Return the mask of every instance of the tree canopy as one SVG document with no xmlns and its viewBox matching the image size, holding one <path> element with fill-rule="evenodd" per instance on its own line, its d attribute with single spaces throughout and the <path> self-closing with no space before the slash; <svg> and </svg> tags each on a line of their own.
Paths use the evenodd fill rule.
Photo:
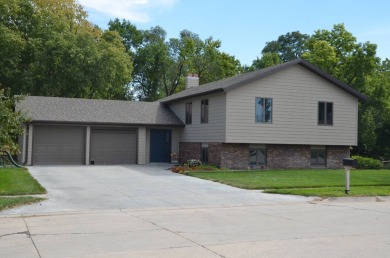
<svg viewBox="0 0 390 258">
<path fill-rule="evenodd" d="M 109 22 L 109 30 L 118 32 L 122 37 L 127 50 L 131 54 L 134 66 L 131 84 L 134 95 L 136 99 L 147 101 L 153 101 L 165 96 L 168 96 L 184 89 L 184 78 L 189 73 L 194 73 L 199 75 L 201 84 L 232 76 L 238 74 L 241 70 L 241 66 L 239 61 L 235 57 L 220 51 L 221 42 L 210 37 L 203 40 L 197 34 L 187 30 L 181 31 L 179 37 L 167 39 L 167 33 L 162 27 L 158 26 L 153 27 L 148 30 L 138 30 L 136 26 L 125 20 L 116 19 Z"/>
<path fill-rule="evenodd" d="M 2 89 L 0 89 L 0 143 L 0 151 L 9 151 L 14 154 L 18 153 L 19 148 L 17 142 L 18 136 L 23 133 L 23 129 L 22 124 L 28 120 L 26 116 L 19 111 L 15 111 L 15 105 L 22 97 L 16 97 L 10 96 L 9 92 Z"/>
<path fill-rule="evenodd" d="M 87 14 L 75 0 L 0 0 L 0 67 L 0 82 L 2 88 L 9 88 L 12 94 L 25 94 L 51 96 L 116 99 L 126 99 L 129 94 L 127 86 L 131 79 L 132 64 L 131 59 L 122 43 L 122 38 L 116 33 L 109 31 L 103 31 L 87 21 Z"/>
</svg>

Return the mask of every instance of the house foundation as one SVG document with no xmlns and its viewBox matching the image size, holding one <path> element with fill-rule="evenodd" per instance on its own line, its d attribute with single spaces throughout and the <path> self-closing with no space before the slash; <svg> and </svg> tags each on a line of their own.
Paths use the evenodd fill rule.
<svg viewBox="0 0 390 258">
<path fill-rule="evenodd" d="M 208 143 L 208 164 L 224 168 L 235 169 L 307 169 L 315 167 L 320 168 L 317 166 L 311 166 L 311 145 L 292 145 L 270 144 L 266 144 L 266 164 L 259 166 L 250 166 L 249 161 L 249 153 L 250 145 L 248 144 L 234 143 Z M 326 164 L 323 168 L 331 168 L 333 169 L 342 168 L 342 159 L 350 156 L 350 151 L 349 146 L 326 146 Z M 190 159 L 197 159 L 201 160 L 202 154 L 202 143 L 192 143 L 180 142 L 180 162 L 183 163 Z"/>
</svg>

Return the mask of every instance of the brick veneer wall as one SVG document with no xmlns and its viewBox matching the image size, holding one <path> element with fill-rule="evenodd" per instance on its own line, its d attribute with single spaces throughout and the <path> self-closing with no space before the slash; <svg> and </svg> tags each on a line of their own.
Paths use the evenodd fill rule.
<svg viewBox="0 0 390 258">
<path fill-rule="evenodd" d="M 249 144 L 223 143 L 221 146 L 221 167 L 225 168 L 236 169 L 247 169 L 249 168 L 248 164 L 249 158 Z"/>
<path fill-rule="evenodd" d="M 310 161 L 310 157 L 311 153 L 309 145 L 267 145 L 267 168 L 310 168 L 311 166 Z"/>
<path fill-rule="evenodd" d="M 257 169 L 294 168 L 311 168 L 310 159 L 311 153 L 311 149 L 310 145 L 266 145 L 267 155 L 267 165 L 254 168 Z M 209 164 L 225 168 L 236 169 L 250 169 L 249 162 L 249 144 L 223 143 L 209 143 Z M 338 168 L 342 167 L 342 159 L 350 156 L 350 150 L 348 146 L 327 146 L 327 168 Z M 201 159 L 201 143 L 192 143 L 180 142 L 180 162 L 183 163 L 190 159 Z"/>
<path fill-rule="evenodd" d="M 209 143 L 208 152 L 208 160 L 209 165 L 213 165 L 216 166 L 221 167 L 221 154 L 222 144 L 220 143 Z"/>
<path fill-rule="evenodd" d="M 341 168 L 343 167 L 342 162 L 344 158 L 349 158 L 350 156 L 350 150 L 349 146 L 327 146 L 327 167 L 330 168 Z"/>
<path fill-rule="evenodd" d="M 196 143 L 180 142 L 179 146 L 180 150 L 179 155 L 180 163 L 185 163 L 187 160 L 192 159 L 201 159 L 201 143 Z"/>
</svg>

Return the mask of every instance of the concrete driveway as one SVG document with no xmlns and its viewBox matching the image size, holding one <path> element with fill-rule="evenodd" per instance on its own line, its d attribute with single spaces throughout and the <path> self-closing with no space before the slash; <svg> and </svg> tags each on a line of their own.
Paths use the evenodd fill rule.
<svg viewBox="0 0 390 258">
<path fill-rule="evenodd" d="M 80 211 L 126 209 L 166 208 L 217 206 L 252 205 L 257 204 L 281 202 L 300 202 L 312 199 L 302 197 L 264 194 L 259 191 L 252 191 L 240 189 L 208 181 L 173 173 L 168 170 L 169 165 L 162 164 L 155 165 L 103 166 L 35 166 L 29 168 L 30 173 L 48 190 L 48 200 L 35 205 L 26 206 L 3 212 L 3 214 L 23 214 L 70 211 Z"/>
<path fill-rule="evenodd" d="M 164 170 L 165 166 L 128 166 L 124 167 L 35 167 L 30 169 L 32 173 L 49 191 L 49 200 L 39 204 L 11 210 L 0 214 L 0 257 L 230 257 L 388 257 L 390 250 L 390 201 L 376 202 L 371 199 L 352 199 L 330 202 L 312 202 L 307 198 L 272 195 L 263 194 L 258 191 L 247 191 L 189 177 L 174 174 Z"/>
</svg>

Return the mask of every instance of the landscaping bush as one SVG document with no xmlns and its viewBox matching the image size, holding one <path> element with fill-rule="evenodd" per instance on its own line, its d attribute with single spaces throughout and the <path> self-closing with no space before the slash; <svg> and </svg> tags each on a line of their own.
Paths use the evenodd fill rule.
<svg viewBox="0 0 390 258">
<path fill-rule="evenodd" d="M 180 174 L 185 173 L 183 172 L 187 169 L 183 166 L 175 166 L 171 168 L 171 171 L 175 173 L 182 173 Z"/>
<path fill-rule="evenodd" d="M 190 159 L 189 161 L 188 159 L 184 165 L 190 167 L 194 167 L 202 165 L 202 162 L 200 160 L 196 159 Z"/>
<path fill-rule="evenodd" d="M 358 169 L 383 169 L 384 167 L 383 163 L 379 160 L 374 159 L 372 158 L 357 156 L 352 156 L 352 158 L 357 160 L 358 162 Z"/>
</svg>

